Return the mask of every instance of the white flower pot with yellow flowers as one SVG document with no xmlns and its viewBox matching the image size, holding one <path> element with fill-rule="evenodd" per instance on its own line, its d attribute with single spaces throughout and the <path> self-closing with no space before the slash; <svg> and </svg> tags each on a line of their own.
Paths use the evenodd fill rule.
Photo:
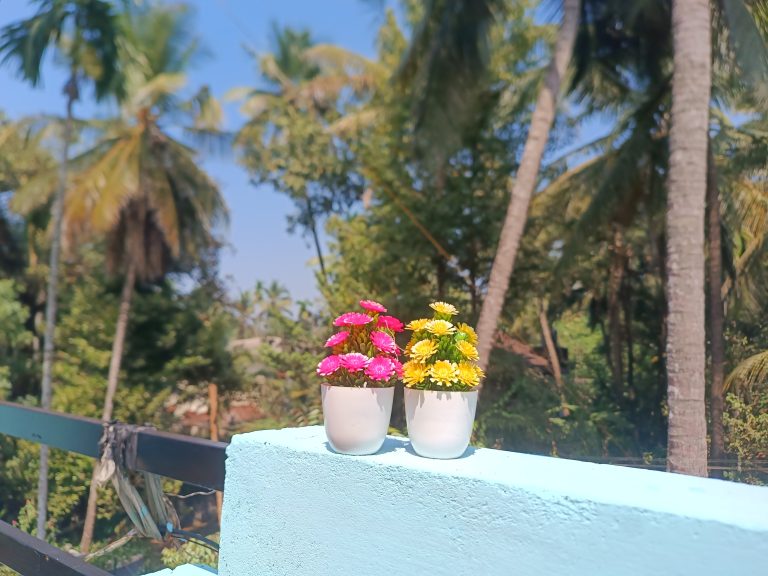
<svg viewBox="0 0 768 576">
<path fill-rule="evenodd" d="M 406 348 L 407 361 L 403 366 L 403 379 L 405 386 L 405 404 L 408 433 L 414 451 L 424 457 L 442 459 L 458 458 L 466 452 L 472 433 L 478 394 L 477 389 L 484 374 L 477 365 L 478 353 L 476 348 L 477 338 L 474 328 L 462 323 L 453 324 L 453 317 L 459 313 L 453 305 L 442 302 L 435 302 L 429 306 L 434 310 L 433 318 L 413 320 L 405 328 L 414 332 Z"/>
</svg>

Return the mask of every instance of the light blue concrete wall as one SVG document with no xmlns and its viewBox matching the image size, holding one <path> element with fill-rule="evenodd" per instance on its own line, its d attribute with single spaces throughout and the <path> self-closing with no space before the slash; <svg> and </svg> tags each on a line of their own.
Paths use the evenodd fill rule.
<svg viewBox="0 0 768 576">
<path fill-rule="evenodd" d="M 405 439 L 388 439 L 379 455 L 359 457 L 337 455 L 328 449 L 322 427 L 255 432 L 234 437 L 228 451 L 219 572 L 220 576 L 324 576 L 513 575 L 706 576 L 711 575 L 768 576 L 768 489 L 670 474 L 483 449 L 458 460 L 444 461 L 422 459 L 411 452 Z"/>
<path fill-rule="evenodd" d="M 147 576 L 211 576 L 212 573 L 216 573 L 211 568 L 205 567 L 201 567 L 188 564 L 186 565 L 179 566 L 172 570 L 167 568 L 163 570 L 146 575 Z"/>
</svg>

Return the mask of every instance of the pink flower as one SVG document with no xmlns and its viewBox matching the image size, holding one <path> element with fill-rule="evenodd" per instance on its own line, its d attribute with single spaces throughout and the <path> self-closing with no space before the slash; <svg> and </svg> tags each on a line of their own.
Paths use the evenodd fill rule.
<svg viewBox="0 0 768 576">
<path fill-rule="evenodd" d="M 402 377 L 403 373 L 403 367 L 401 363 L 396 359 L 390 359 L 393 364 L 393 368 L 398 377 Z"/>
<path fill-rule="evenodd" d="M 361 300 L 359 303 L 361 307 L 367 310 L 378 313 L 384 313 L 388 310 L 381 304 L 377 302 L 370 300 Z"/>
<path fill-rule="evenodd" d="M 357 372 L 366 368 L 371 361 L 369 357 L 363 354 L 355 352 L 340 355 L 341 362 L 341 366 L 351 372 Z"/>
<path fill-rule="evenodd" d="M 395 341 L 386 333 L 378 331 L 371 332 L 370 339 L 374 346 L 383 352 L 391 354 L 397 353 L 397 348 Z"/>
<path fill-rule="evenodd" d="M 325 344 L 326 347 L 332 347 L 342 343 L 347 339 L 350 334 L 349 331 L 341 331 L 336 333 L 329 337 Z"/>
<path fill-rule="evenodd" d="M 352 312 L 348 312 L 335 319 L 333 324 L 338 327 L 343 326 L 361 326 L 371 322 L 373 318 L 364 313 Z"/>
<path fill-rule="evenodd" d="M 366 375 L 373 380 L 380 381 L 389 379 L 395 371 L 395 367 L 392 359 L 386 357 L 378 356 L 371 360 L 365 371 Z"/>
<path fill-rule="evenodd" d="M 388 316 L 384 315 L 379 317 L 377 327 L 384 328 L 388 329 L 394 332 L 402 332 L 404 329 L 404 324 L 400 320 L 393 316 Z"/>
<path fill-rule="evenodd" d="M 321 376 L 328 376 L 332 374 L 341 367 L 341 357 L 337 355 L 332 355 L 325 358 L 318 364 L 317 369 L 317 373 Z"/>
</svg>

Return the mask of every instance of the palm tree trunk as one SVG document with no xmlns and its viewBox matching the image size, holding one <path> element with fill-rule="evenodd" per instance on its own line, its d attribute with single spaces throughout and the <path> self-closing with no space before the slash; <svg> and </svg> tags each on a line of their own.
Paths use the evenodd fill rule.
<svg viewBox="0 0 768 576">
<path fill-rule="evenodd" d="M 307 212 L 310 229 L 313 239 L 317 255 L 322 276 L 324 281 L 327 281 L 327 274 L 322 249 L 319 238 L 316 221 L 312 204 L 308 192 L 305 192 L 305 197 L 307 208 Z"/>
<path fill-rule="evenodd" d="M 620 295 L 623 282 L 625 263 L 623 249 L 623 237 L 619 225 L 614 225 L 613 242 L 608 284 L 608 317 L 609 353 L 615 399 L 617 403 L 621 404 L 624 396 L 623 338 L 622 334 L 623 330 L 621 320 L 621 302 Z"/>
<path fill-rule="evenodd" d="M 720 460 L 724 455 L 723 402 L 724 369 L 725 361 L 724 328 L 724 312 L 721 294 L 722 276 L 721 221 L 716 169 L 710 143 L 708 156 L 707 199 L 708 246 L 709 268 L 708 280 L 709 286 L 709 328 L 711 368 L 710 406 L 711 428 L 711 460 Z"/>
<path fill-rule="evenodd" d="M 119 310 L 109 369 L 106 394 L 101 418 L 102 422 L 109 422 L 112 418 L 114 403 L 114 399 L 117 387 L 131 305 L 131 301 L 136 277 L 135 263 L 130 262 L 125 276 L 122 290 Z M 83 532 L 81 539 L 80 548 L 81 553 L 87 553 L 92 543 L 96 517 L 96 508 L 98 493 L 98 487 L 96 481 L 96 475 L 99 465 L 95 465 L 91 482 Z"/>
<path fill-rule="evenodd" d="M 51 246 L 45 317 L 45 324 L 41 389 L 41 407 L 48 410 L 51 406 L 52 394 L 52 381 L 55 350 L 54 344 L 58 297 L 58 279 L 65 196 L 67 186 L 69 149 L 71 137 L 73 113 L 73 105 L 77 98 L 76 78 L 72 75 L 64 88 L 67 94 L 66 117 L 63 136 L 62 159 L 59 172 L 59 179 L 52 209 L 54 228 Z M 46 535 L 48 492 L 49 447 L 41 443 L 40 448 L 38 480 L 36 532 L 38 538 L 44 540 Z"/>
<path fill-rule="evenodd" d="M 627 353 L 627 387 L 630 397 L 634 398 L 635 394 L 634 385 L 634 343 L 632 323 L 632 292 L 630 270 L 628 257 L 625 258 L 624 283 L 621 292 L 622 306 L 624 318 L 624 332 L 626 341 Z"/>
<path fill-rule="evenodd" d="M 563 0 L 563 20 L 546 77 L 538 95 L 520 165 L 512 189 L 509 202 L 489 280 L 488 290 L 483 303 L 478 324 L 479 364 L 484 370 L 488 366 L 496 330 L 502 310 L 527 217 L 528 207 L 536 184 L 542 158 L 556 111 L 556 105 L 562 82 L 572 55 L 580 17 L 580 0 Z"/>
<path fill-rule="evenodd" d="M 710 6 L 708 0 L 674 0 L 672 9 L 674 60 L 670 139 L 670 158 L 667 217 L 667 290 L 668 312 L 667 364 L 669 417 L 667 466 L 669 471 L 701 476 L 707 476 L 707 455 L 705 401 L 705 375 L 706 355 L 705 332 L 705 232 L 704 228 L 706 196 L 708 129 L 711 77 L 711 35 Z"/>
<path fill-rule="evenodd" d="M 567 416 L 571 413 L 565 405 L 565 399 L 563 386 L 562 371 L 556 346 L 553 339 L 550 325 L 547 316 L 547 304 L 542 300 L 539 309 L 539 319 L 543 337 L 547 351 L 554 378 L 558 396 L 561 403 L 561 412 L 563 416 Z"/>
<path fill-rule="evenodd" d="M 210 439 L 214 441 L 219 441 L 218 410 L 218 385 L 214 383 L 208 383 L 209 410 L 209 421 Z M 217 520 L 221 529 L 221 517 L 223 502 L 223 493 L 217 490 L 215 494 L 217 514 Z"/>
</svg>

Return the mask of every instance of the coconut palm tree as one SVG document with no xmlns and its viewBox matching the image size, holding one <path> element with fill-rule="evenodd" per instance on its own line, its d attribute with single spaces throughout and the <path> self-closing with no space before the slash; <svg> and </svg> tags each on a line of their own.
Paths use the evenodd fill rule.
<svg viewBox="0 0 768 576">
<path fill-rule="evenodd" d="M 182 8 L 165 7 L 130 11 L 123 16 L 123 28 L 126 40 L 122 56 L 126 69 L 126 94 L 121 118 L 115 120 L 95 147 L 77 159 L 83 167 L 74 178 L 64 216 L 68 224 L 68 240 L 75 242 L 79 238 L 106 237 L 108 271 L 124 278 L 101 420 L 106 422 L 112 417 L 133 293 L 136 283 L 159 280 L 173 267 L 184 269 L 192 265 L 217 244 L 213 235 L 214 228 L 226 219 L 226 208 L 217 186 L 199 166 L 193 150 L 170 135 L 163 125 L 164 116 L 192 111 L 176 96 L 185 79 L 183 72 L 194 52 L 195 43 L 189 38 L 185 13 Z M 97 483 L 92 481 L 81 545 L 82 552 L 89 550 L 94 530 Z"/>
<path fill-rule="evenodd" d="M 400 72 L 400 79 L 414 83 L 422 97 L 416 99 L 416 125 L 431 135 L 431 142 L 457 143 L 463 131 L 476 122 L 474 111 L 480 99 L 483 68 L 488 48 L 486 34 L 495 16 L 504 10 L 504 2 L 497 0 L 462 0 L 458 2 L 435 0 L 426 4 L 422 21 L 416 32 Z M 556 107 L 573 50 L 580 19 L 580 0 L 563 0 L 561 7 L 562 21 L 548 68 L 538 93 L 523 154 L 514 181 L 510 180 L 510 197 L 478 322 L 480 365 L 486 369 L 526 221 L 530 201 L 537 183 L 541 162 L 555 115 Z M 444 157 L 446 151 L 436 152 Z"/>
<path fill-rule="evenodd" d="M 100 98 L 120 92 L 116 64 L 117 58 L 115 14 L 111 3 L 104 0 L 40 0 L 35 15 L 7 26 L 0 31 L 0 56 L 4 63 L 13 62 L 20 76 L 36 87 L 42 81 L 41 66 L 44 57 L 50 47 L 62 56 L 68 68 L 68 77 L 63 90 L 66 97 L 66 115 L 63 131 L 62 158 L 60 166 L 59 182 L 52 209 L 53 231 L 51 243 L 46 305 L 43 363 L 41 386 L 41 406 L 49 409 L 52 395 L 52 370 L 54 359 L 54 342 L 58 295 L 58 273 L 61 244 L 62 218 L 66 189 L 69 149 L 72 138 L 73 106 L 79 98 L 80 87 L 86 79 L 94 82 L 96 97 Z M 38 491 L 37 537 L 45 538 L 47 503 L 48 447 L 41 444 Z"/>
<path fill-rule="evenodd" d="M 560 274 L 574 262 L 574 254 L 583 250 L 586 240 L 613 226 L 627 227 L 642 214 L 657 214 L 664 204 L 663 175 L 667 173 L 669 119 L 667 115 L 671 91 L 671 80 L 667 70 L 672 58 L 671 3 L 666 0 L 645 0 L 631 4 L 602 0 L 584 0 L 585 16 L 575 52 L 574 96 L 588 112 L 607 109 L 619 113 L 614 132 L 577 150 L 578 154 L 599 152 L 598 156 L 570 170 L 552 183 L 538 198 L 536 212 L 553 215 L 554 206 L 581 206 L 579 219 L 567 239 L 558 267 Z M 766 46 L 760 35 L 761 20 L 758 11 L 749 12 L 737 1 L 727 0 L 714 6 L 712 32 L 716 39 L 713 54 L 717 73 L 713 79 L 713 100 L 710 112 L 717 133 L 714 153 L 709 160 L 707 232 L 709 269 L 709 332 L 712 373 L 711 396 L 712 458 L 722 455 L 722 376 L 724 371 L 722 254 L 733 249 L 727 242 L 721 249 L 721 228 L 739 236 L 749 214 L 756 214 L 754 196 L 745 188 L 760 157 L 759 130 L 753 121 L 739 130 L 729 124 L 727 108 L 756 109 L 761 87 L 754 78 L 768 78 Z M 615 378 L 622 387 L 621 354 L 615 355 L 621 337 L 612 321 L 609 326 L 611 362 Z M 718 193 L 716 158 L 727 154 L 728 182 L 741 183 L 736 187 L 722 187 L 725 194 Z M 763 241 L 754 226 L 747 226 L 751 245 L 756 251 Z M 733 38 L 747 39 L 752 50 L 745 53 Z M 653 233 L 652 244 L 665 238 L 660 228 Z M 727 214 L 720 214 L 721 202 L 730 207 Z M 751 166 L 746 151 L 754 151 Z M 744 269 L 737 276 L 746 278 Z M 617 401 L 623 397 L 619 387 Z"/>
<path fill-rule="evenodd" d="M 408 57 L 403 67 L 403 76 L 419 85 L 423 96 L 417 106 L 417 126 L 443 127 L 439 138 L 433 138 L 430 143 L 439 147 L 441 142 L 450 142 L 463 125 L 451 119 L 465 117 L 460 114 L 462 108 L 470 108 L 475 99 L 482 61 L 482 33 L 492 16 L 503 9 L 503 2 L 443 2 L 435 0 L 426 4 L 423 22 L 414 37 Z M 580 42 L 579 49 L 603 55 L 612 54 L 619 57 L 640 47 L 649 54 L 662 54 L 667 38 L 653 35 L 660 25 L 668 30 L 669 2 L 646 0 L 631 3 L 609 0 L 593 0 L 583 2 L 582 13 L 591 17 L 607 12 L 644 13 L 645 17 L 635 19 L 641 24 L 634 35 L 625 36 L 617 29 L 605 29 L 603 34 L 589 39 L 589 43 Z M 481 342 L 481 363 L 487 364 L 495 330 L 502 307 L 521 233 L 524 227 L 529 196 L 522 195 L 518 203 L 512 195 L 478 328 Z M 765 12 L 763 3 L 738 0 L 719 0 L 716 4 L 718 10 L 729 15 L 732 47 L 744 61 L 749 60 L 752 65 L 743 69 L 757 78 L 763 78 L 754 64 L 761 61 L 761 46 L 749 29 L 754 27 L 751 19 Z M 534 161 L 536 154 L 528 153 L 523 159 L 514 188 L 523 192 L 527 187 L 527 176 L 533 171 L 530 187 L 532 192 L 539 163 Z M 603 75 L 601 85 L 587 85 L 583 91 L 621 97 L 623 87 L 614 85 L 609 75 Z M 566 32 L 569 12 L 578 23 L 578 3 L 573 2 L 573 12 L 565 10 L 561 32 Z M 545 144 L 534 139 L 542 133 L 531 130 L 531 143 Z M 647 60 L 655 69 L 662 70 L 652 58 Z M 585 80 L 577 78 L 575 83 L 580 86 Z M 536 164 L 536 170 L 523 170 Z M 582 31 L 592 25 L 586 22 Z M 526 147 L 526 151 L 533 152 L 534 148 Z"/>
<path fill-rule="evenodd" d="M 717 114 L 721 127 L 716 141 L 722 139 L 730 150 L 728 166 L 736 186 L 722 193 L 716 158 L 715 143 L 710 142 L 707 188 L 707 214 L 709 322 L 709 332 L 711 364 L 710 403 L 711 439 L 710 454 L 711 460 L 720 460 L 724 454 L 724 405 L 725 377 L 724 306 L 729 291 L 723 289 L 723 266 L 721 228 L 721 204 L 729 204 L 736 207 L 737 217 L 730 222 L 732 229 L 742 229 L 746 226 L 752 254 L 762 251 L 765 236 L 764 227 L 755 228 L 754 223 L 762 220 L 754 216 L 765 213 L 761 195 L 755 193 L 753 176 L 765 166 L 758 158 L 766 150 L 763 138 L 752 139 L 749 135 L 750 129 L 765 123 L 764 116 L 746 124 L 741 130 L 733 130 L 724 114 Z M 715 67 L 725 71 L 725 82 L 716 76 L 714 80 L 714 96 L 716 101 L 726 101 L 731 107 L 742 108 L 746 99 L 747 107 L 756 110 L 764 109 L 768 98 L 768 7 L 765 3 L 722 0 L 716 4 L 713 32 L 714 37 L 720 29 L 728 29 L 728 47 L 734 56 L 727 66 Z M 749 260 L 749 256 L 735 272 L 739 280 L 750 277 L 744 266 Z M 734 151 L 740 151 L 739 158 L 734 155 Z M 730 277 L 724 280 L 730 285 Z"/>
<path fill-rule="evenodd" d="M 548 70 L 537 98 L 520 164 L 510 191 L 510 198 L 489 279 L 488 286 L 478 322 L 478 347 L 481 368 L 486 369 L 489 362 L 496 330 L 502 311 L 527 217 L 530 201 L 537 183 L 541 162 L 554 118 L 563 80 L 570 62 L 579 24 L 580 10 L 580 0 L 563 0 L 562 10 L 563 18 Z"/>
<path fill-rule="evenodd" d="M 710 456 L 712 460 L 720 460 L 725 453 L 724 414 L 724 395 L 727 390 L 725 377 L 726 359 L 724 341 L 725 308 L 734 309 L 740 307 L 754 311 L 765 298 L 765 278 L 762 265 L 768 233 L 768 180 L 764 159 L 768 153 L 768 123 L 764 114 L 736 128 L 729 125 L 726 118 L 721 119 L 720 129 L 710 144 L 711 155 L 709 163 L 707 211 L 709 263 L 710 339 L 711 362 L 710 409 L 711 431 Z M 728 254 L 732 271 L 723 279 L 723 254 Z"/>
<path fill-rule="evenodd" d="M 316 43 L 308 32 L 274 26 L 272 38 L 273 52 L 259 57 L 262 78 L 267 85 L 263 88 L 234 88 L 227 97 L 244 101 L 241 110 L 248 120 L 237 136 L 237 145 L 244 153 L 243 160 L 259 180 L 270 180 L 272 172 L 282 172 L 284 157 L 269 154 L 280 148 L 274 143 L 288 143 L 289 148 L 294 140 L 311 141 L 316 148 L 337 159 L 336 142 L 323 130 L 326 124 L 339 118 L 338 105 L 344 90 L 350 90 L 356 97 L 372 88 L 374 75 L 383 73 L 375 63 L 336 46 Z M 322 277 L 326 278 L 326 266 L 318 230 L 320 217 L 329 211 L 335 203 L 348 204 L 357 199 L 362 192 L 357 185 L 349 186 L 348 170 L 326 170 L 321 186 L 327 194 L 313 194 L 306 172 L 318 171 L 323 173 L 323 168 L 303 166 L 291 174 L 289 186 L 284 186 L 300 210 L 295 222 L 310 233 L 315 248 Z M 292 149 L 288 154 L 294 168 L 300 155 Z"/>
</svg>

